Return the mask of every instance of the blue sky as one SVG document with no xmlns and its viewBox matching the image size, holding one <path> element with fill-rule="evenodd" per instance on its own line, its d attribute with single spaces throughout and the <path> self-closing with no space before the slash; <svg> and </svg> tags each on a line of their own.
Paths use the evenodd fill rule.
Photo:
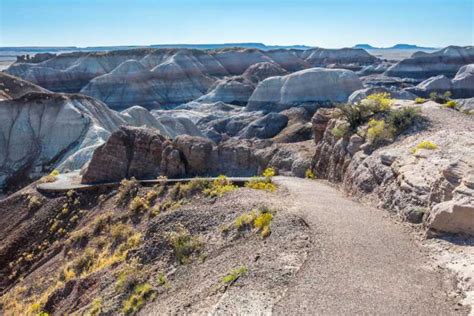
<svg viewBox="0 0 474 316">
<path fill-rule="evenodd" d="M 474 0 L 251 0 L 49 0 L 0 0 L 0 46 L 76 46 L 137 45 L 191 43 L 257 42 L 282 45 L 301 44 L 324 47 L 345 47 L 360 43 L 369 43 L 376 46 L 390 46 L 396 43 L 406 43 L 439 47 L 451 44 L 464 45 L 474 45 Z"/>
</svg>

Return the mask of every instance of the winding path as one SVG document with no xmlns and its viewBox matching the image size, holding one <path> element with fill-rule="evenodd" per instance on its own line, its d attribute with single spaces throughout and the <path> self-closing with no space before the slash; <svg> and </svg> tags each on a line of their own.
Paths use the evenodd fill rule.
<svg viewBox="0 0 474 316">
<path fill-rule="evenodd" d="M 397 225 L 388 217 L 386 212 L 371 208 L 349 199 L 336 189 L 321 182 L 295 178 L 275 177 L 275 181 L 288 189 L 292 199 L 291 211 L 303 217 L 313 231 L 313 244 L 307 260 L 290 286 L 284 297 L 274 306 L 273 314 L 284 315 L 447 315 L 463 315 L 448 298 L 442 274 L 428 267 L 427 259 L 422 250 L 411 238 L 401 225 Z"/>
</svg>

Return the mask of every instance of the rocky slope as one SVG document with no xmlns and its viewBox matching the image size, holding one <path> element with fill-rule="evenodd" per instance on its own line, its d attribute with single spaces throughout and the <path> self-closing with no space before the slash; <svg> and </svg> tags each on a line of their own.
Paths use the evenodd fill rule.
<svg viewBox="0 0 474 316">
<path fill-rule="evenodd" d="M 311 236 L 309 228 L 299 216 L 291 214 L 276 201 L 288 195 L 283 189 L 273 193 L 260 190 L 233 187 L 224 194 L 210 196 L 205 190 L 209 183 L 197 182 L 166 187 L 143 187 L 130 180 L 116 190 L 78 192 L 73 191 L 57 196 L 46 196 L 39 194 L 32 185 L 0 202 L 0 311 L 6 315 L 20 315 L 46 313 L 53 315 L 64 314 L 204 314 L 211 313 L 238 314 L 256 312 L 268 314 L 285 292 L 289 283 L 305 261 Z M 255 227 L 252 216 L 259 217 L 263 225 Z M 146 205 L 138 205 L 136 201 L 145 201 Z"/>
<path fill-rule="evenodd" d="M 388 76 L 407 78 L 426 79 L 433 76 L 442 75 L 452 78 L 462 66 L 474 63 L 474 46 L 458 47 L 460 46 L 450 46 L 432 53 L 418 52 L 413 54 L 412 57 L 402 60 L 388 69 L 385 73 Z"/>
<path fill-rule="evenodd" d="M 347 67 L 351 69 L 358 69 L 369 64 L 378 63 L 378 59 L 359 49 L 328 50 L 319 48 L 305 51 L 291 50 L 277 50 L 263 51 L 252 49 L 231 48 L 204 51 L 191 49 L 139 49 L 105 52 L 81 52 L 56 55 L 41 62 L 18 61 L 7 69 L 8 73 L 25 79 L 56 92 L 81 92 L 103 101 L 113 108 L 122 109 L 136 104 L 149 108 L 158 108 L 162 105 L 170 106 L 194 100 L 209 93 L 209 101 L 240 102 L 247 101 L 252 85 L 243 82 L 243 77 L 254 83 L 271 75 L 282 74 L 316 66 L 323 67 Z M 244 76 L 240 79 L 224 79 L 228 76 Z M 217 100 L 215 95 L 225 97 Z"/>
<path fill-rule="evenodd" d="M 341 184 L 345 190 L 353 195 L 378 201 L 384 207 L 397 212 L 411 221 L 419 222 L 423 219 L 428 227 L 434 230 L 457 233 L 461 232 L 474 234 L 474 187 L 472 183 L 474 155 L 473 149 L 474 122 L 471 116 L 460 113 L 454 110 L 445 109 L 431 101 L 422 105 L 422 119 L 393 142 L 375 148 L 366 137 L 355 134 L 348 134 L 342 138 L 335 136 L 333 129 L 342 122 L 334 117 L 335 111 L 330 109 L 319 110 L 312 119 L 316 144 L 316 151 L 312 165 L 316 176 Z M 402 106 L 415 107 L 408 100 Z M 422 146 L 423 142 L 432 146 Z"/>
</svg>

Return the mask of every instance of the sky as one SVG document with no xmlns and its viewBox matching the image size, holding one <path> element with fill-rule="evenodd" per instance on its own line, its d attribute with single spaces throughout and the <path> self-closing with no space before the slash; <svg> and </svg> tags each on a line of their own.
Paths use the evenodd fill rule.
<svg viewBox="0 0 474 316">
<path fill-rule="evenodd" d="M 0 0 L 0 47 L 13 46 L 112 46 L 117 45 L 188 44 L 257 42 L 269 45 L 289 45 L 300 44 L 330 48 L 349 47 L 359 43 L 368 43 L 382 48 L 399 43 L 416 44 L 420 46 L 442 47 L 449 45 L 474 45 L 474 0 L 153 0 Z"/>
</svg>

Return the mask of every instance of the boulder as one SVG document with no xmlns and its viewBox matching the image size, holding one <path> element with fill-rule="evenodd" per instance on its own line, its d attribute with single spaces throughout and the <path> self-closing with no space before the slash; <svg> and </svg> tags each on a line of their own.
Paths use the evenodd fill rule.
<svg viewBox="0 0 474 316">
<path fill-rule="evenodd" d="M 312 68 L 290 74 L 286 76 L 274 77 L 268 78 L 260 82 L 250 98 L 246 108 L 249 111 L 255 111 L 259 110 L 267 112 L 278 112 L 299 104 L 314 102 L 318 103 L 337 102 L 346 102 L 349 96 L 355 91 L 362 88 L 362 83 L 354 72 L 347 70 L 316 68 Z"/>
</svg>

